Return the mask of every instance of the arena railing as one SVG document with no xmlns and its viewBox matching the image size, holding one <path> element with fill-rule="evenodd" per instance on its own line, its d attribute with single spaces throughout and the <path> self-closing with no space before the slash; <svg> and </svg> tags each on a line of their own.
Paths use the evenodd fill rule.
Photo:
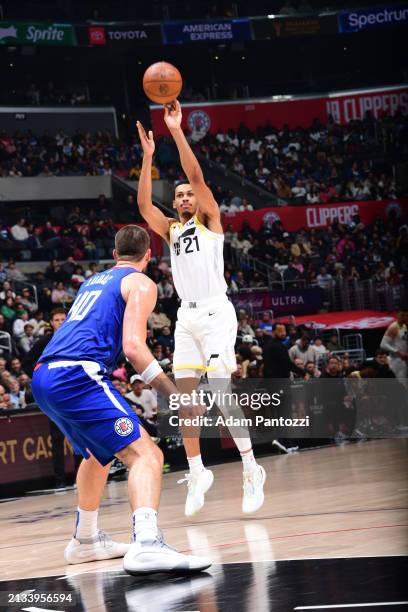
<svg viewBox="0 0 408 612">
<path fill-rule="evenodd" d="M 11 336 L 8 332 L 0 331 L 0 355 L 3 356 L 5 355 L 3 354 L 7 354 L 11 355 L 12 351 L 12 343 Z"/>
</svg>

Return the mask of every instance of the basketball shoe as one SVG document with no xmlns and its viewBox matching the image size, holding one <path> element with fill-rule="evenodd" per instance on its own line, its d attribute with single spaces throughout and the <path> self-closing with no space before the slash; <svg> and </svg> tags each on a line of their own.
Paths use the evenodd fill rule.
<svg viewBox="0 0 408 612">
<path fill-rule="evenodd" d="M 210 470 L 205 468 L 198 473 L 191 473 L 185 474 L 185 478 L 178 481 L 178 485 L 187 481 L 187 488 L 188 488 L 185 506 L 185 515 L 189 517 L 193 516 L 201 510 L 204 504 L 204 499 L 205 493 L 209 490 L 213 483 L 214 479 L 213 472 Z"/>
<path fill-rule="evenodd" d="M 207 569 L 212 563 L 208 558 L 182 554 L 177 551 L 165 543 L 161 532 L 159 531 L 156 537 L 152 539 L 133 542 L 125 556 L 123 566 L 126 572 L 133 575 L 164 572 L 169 573 L 187 573 L 198 572 Z"/>
<path fill-rule="evenodd" d="M 242 512 L 247 514 L 256 512 L 264 504 L 264 493 L 263 489 L 266 478 L 266 474 L 264 468 L 260 465 L 256 465 L 254 469 L 250 471 L 243 471 L 243 491 Z"/>
<path fill-rule="evenodd" d="M 122 557 L 128 552 L 131 544 L 119 543 L 112 540 L 109 535 L 99 529 L 97 533 L 94 537 L 81 539 L 73 538 L 71 540 L 65 549 L 64 554 L 65 561 L 70 564 L 77 564 L 86 562 L 97 561 Z"/>
</svg>

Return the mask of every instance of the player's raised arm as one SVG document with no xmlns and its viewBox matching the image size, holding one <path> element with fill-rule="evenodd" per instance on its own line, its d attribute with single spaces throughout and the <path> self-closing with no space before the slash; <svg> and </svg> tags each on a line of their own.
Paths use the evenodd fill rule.
<svg viewBox="0 0 408 612">
<path fill-rule="evenodd" d="M 199 212 L 210 219 L 220 221 L 220 216 L 219 207 L 205 181 L 201 167 L 185 136 L 181 127 L 182 115 L 181 107 L 179 102 L 176 100 L 172 106 L 167 105 L 165 108 L 165 121 L 177 146 L 180 156 L 181 165 L 193 190 L 199 204 Z"/>
<path fill-rule="evenodd" d="M 155 145 L 152 130 L 147 135 L 144 128 L 141 123 L 137 120 L 137 127 L 143 150 L 143 157 L 142 168 L 139 180 L 138 189 L 137 200 L 140 212 L 142 216 L 149 225 L 151 229 L 168 241 L 169 239 L 169 219 L 164 215 L 160 209 L 153 205 L 152 198 L 152 181 L 151 176 L 152 164 L 152 160 L 155 149 Z"/>
</svg>

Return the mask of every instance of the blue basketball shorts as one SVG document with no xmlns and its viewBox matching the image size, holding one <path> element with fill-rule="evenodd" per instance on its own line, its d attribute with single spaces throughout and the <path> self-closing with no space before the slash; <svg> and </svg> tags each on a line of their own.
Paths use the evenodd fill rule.
<svg viewBox="0 0 408 612">
<path fill-rule="evenodd" d="M 59 428 L 66 436 L 71 443 L 76 454 L 81 454 L 88 459 L 90 453 L 103 465 L 108 464 L 118 452 L 140 437 L 140 420 L 126 401 L 114 387 L 106 374 L 98 363 L 90 361 L 77 361 L 58 360 L 38 364 L 33 374 L 32 385 L 33 396 L 41 409 Z"/>
</svg>

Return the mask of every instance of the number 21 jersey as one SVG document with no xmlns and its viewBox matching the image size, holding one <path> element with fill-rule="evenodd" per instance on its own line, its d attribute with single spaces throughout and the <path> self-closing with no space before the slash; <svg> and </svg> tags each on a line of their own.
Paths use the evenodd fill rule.
<svg viewBox="0 0 408 612">
<path fill-rule="evenodd" d="M 118 267 L 96 274 L 83 283 L 70 310 L 66 319 L 46 347 L 39 361 L 41 362 L 59 359 L 76 360 L 87 360 L 96 362 L 109 371 L 115 366 L 122 349 L 122 336 L 123 318 L 126 305 L 121 293 L 121 282 L 124 277 L 132 273 L 137 273 L 137 269 L 130 267 Z"/>
<path fill-rule="evenodd" d="M 224 235 L 210 231 L 199 222 L 196 215 L 183 225 L 177 221 L 170 225 L 170 243 L 172 276 L 177 293 L 182 300 L 197 301 L 225 294 L 227 289 L 227 285 L 224 278 L 224 264 L 223 253 Z"/>
</svg>

